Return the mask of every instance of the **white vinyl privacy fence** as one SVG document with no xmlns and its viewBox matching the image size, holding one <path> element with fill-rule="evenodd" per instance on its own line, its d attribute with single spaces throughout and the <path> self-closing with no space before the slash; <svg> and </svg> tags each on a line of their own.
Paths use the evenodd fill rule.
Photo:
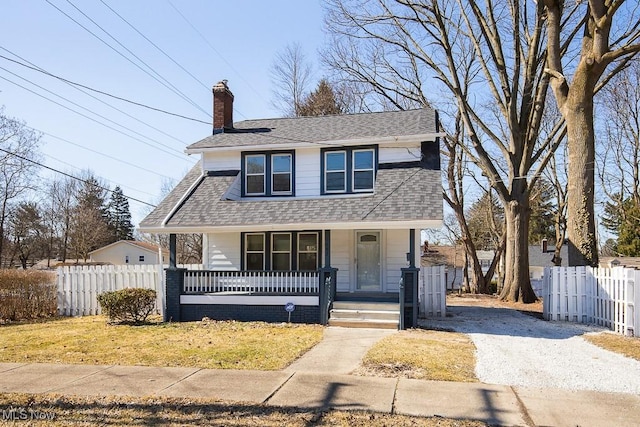
<svg viewBox="0 0 640 427">
<path fill-rule="evenodd" d="M 545 269 L 543 283 L 543 310 L 545 319 L 555 321 L 565 321 L 594 324 L 608 328 L 620 334 L 640 336 L 640 271 L 623 267 L 605 268 L 577 267 L 553 267 Z"/>
<path fill-rule="evenodd" d="M 421 267 L 419 275 L 419 289 L 418 293 L 419 305 L 419 312 L 421 317 L 446 317 L 446 288 L 447 284 L 445 266 L 435 266 L 431 267 Z"/>
</svg>

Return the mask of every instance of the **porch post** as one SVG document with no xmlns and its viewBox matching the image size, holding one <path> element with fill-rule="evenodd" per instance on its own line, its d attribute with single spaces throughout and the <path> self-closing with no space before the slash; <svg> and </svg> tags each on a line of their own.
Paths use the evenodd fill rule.
<svg viewBox="0 0 640 427">
<path fill-rule="evenodd" d="M 324 253 L 325 263 L 324 267 L 320 268 L 319 273 L 319 323 L 323 325 L 328 324 L 329 312 L 331 305 L 335 298 L 337 273 L 337 269 L 331 267 L 331 260 L 330 256 L 331 246 L 331 234 L 330 230 L 324 230 Z"/>
<path fill-rule="evenodd" d="M 407 254 L 409 267 L 401 269 L 402 273 L 402 280 L 404 291 L 400 293 L 402 298 L 401 307 L 405 307 L 400 314 L 404 320 L 401 324 L 401 327 L 417 327 L 418 311 L 419 306 L 418 301 L 418 276 L 420 269 L 415 266 L 415 229 L 409 229 L 409 251 Z"/>
<path fill-rule="evenodd" d="M 325 268 L 330 268 L 331 264 L 331 230 L 324 230 L 324 250 Z"/>
<path fill-rule="evenodd" d="M 176 269 L 177 265 L 176 259 L 177 259 L 176 255 L 177 251 L 176 238 L 176 234 L 170 234 L 169 237 L 169 269 Z"/>
<path fill-rule="evenodd" d="M 181 316 L 180 297 L 183 292 L 184 282 L 184 275 L 187 269 L 179 269 L 174 267 L 165 269 L 166 280 L 165 281 L 165 307 L 164 322 L 175 321 L 181 321 Z"/>
</svg>

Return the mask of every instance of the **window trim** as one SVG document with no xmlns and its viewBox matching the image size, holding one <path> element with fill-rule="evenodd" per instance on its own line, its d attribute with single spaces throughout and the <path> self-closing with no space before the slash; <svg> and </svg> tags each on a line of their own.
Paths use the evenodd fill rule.
<svg viewBox="0 0 640 427">
<path fill-rule="evenodd" d="M 241 242 L 242 244 L 242 264 L 243 270 L 247 269 L 248 260 L 247 259 L 248 254 L 253 253 L 260 253 L 264 256 L 262 257 L 263 263 L 262 270 L 249 270 L 252 271 L 262 271 L 266 270 L 266 263 L 267 259 L 266 255 L 267 251 L 267 237 L 266 233 L 262 232 L 251 232 L 249 233 L 243 233 Z M 253 235 L 261 235 L 263 238 L 262 243 L 262 251 L 248 251 L 248 237 Z"/>
<path fill-rule="evenodd" d="M 242 197 L 283 197 L 295 196 L 295 150 L 279 150 L 275 151 L 250 151 L 241 153 L 241 193 Z M 273 191 L 273 156 L 290 155 L 290 191 L 285 192 L 281 191 Z M 261 174 L 251 174 L 247 175 L 247 157 L 263 156 L 264 160 L 264 174 L 263 193 L 247 193 L 247 176 L 257 176 Z"/>
<path fill-rule="evenodd" d="M 286 153 L 273 153 L 269 156 L 271 164 L 270 182 L 270 195 L 291 195 L 293 191 L 293 154 L 288 152 Z M 280 175 L 289 174 L 289 191 L 278 191 L 274 190 L 274 177 L 276 174 Z M 281 172 L 275 172 L 273 164 L 274 158 L 278 156 L 289 156 L 289 171 L 285 173 Z"/>
<path fill-rule="evenodd" d="M 367 192 L 371 192 L 375 191 L 376 160 L 376 150 L 372 148 L 366 148 L 362 149 L 355 149 L 351 151 L 352 156 L 351 160 L 352 164 L 352 192 L 356 193 Z M 355 189 L 355 176 L 356 172 L 367 172 L 370 171 L 372 175 L 372 184 L 371 188 L 359 189 Z M 365 169 L 356 169 L 355 162 L 356 153 L 361 152 L 372 152 L 372 167 Z"/>
<path fill-rule="evenodd" d="M 350 194 L 371 193 L 375 192 L 375 184 L 378 168 L 379 149 L 377 145 L 368 145 L 364 146 L 360 146 L 333 148 L 321 148 L 321 195 L 344 194 Z M 345 152 L 346 169 L 345 184 L 345 191 L 327 190 L 326 181 L 327 170 L 326 169 L 326 155 L 333 152 Z M 373 186 L 369 189 L 354 189 L 354 174 L 355 170 L 354 163 L 354 153 L 362 151 L 372 151 L 373 155 Z M 358 171 L 367 171 L 371 169 L 359 169 Z"/>
<path fill-rule="evenodd" d="M 341 193 L 346 193 L 348 188 L 348 154 L 346 150 L 333 150 L 329 151 L 323 151 L 323 159 L 322 170 L 324 182 L 323 188 L 324 192 L 328 194 Z M 330 173 L 344 173 L 344 182 L 343 189 L 339 190 L 327 190 L 327 175 Z M 335 153 L 342 153 L 344 158 L 343 163 L 343 169 L 339 170 L 331 170 L 331 171 L 327 169 L 327 155 Z"/>
<path fill-rule="evenodd" d="M 267 172 L 267 157 L 265 154 L 261 154 L 248 154 L 243 157 L 243 192 L 248 196 L 262 196 L 266 194 Z M 247 193 L 248 185 L 248 178 L 251 176 L 263 176 L 263 191 L 259 193 Z M 262 157 L 263 161 L 263 173 L 249 173 L 247 170 L 247 163 L 248 159 L 255 157 Z"/>
<path fill-rule="evenodd" d="M 323 249 L 322 232 L 319 230 L 306 230 L 294 231 L 283 230 L 279 231 L 249 232 L 241 232 L 241 237 L 240 241 L 241 245 L 241 271 L 283 271 L 281 270 L 273 270 L 272 259 L 273 253 L 284 253 L 281 251 L 277 252 L 273 251 L 273 235 L 282 234 L 289 234 L 290 240 L 290 271 L 318 271 L 322 263 Z M 316 255 L 316 270 L 299 270 L 299 236 L 302 234 L 315 234 L 317 246 Z M 262 235 L 264 248 L 263 257 L 263 270 L 247 270 L 247 238 L 250 235 Z M 300 253 L 311 253 L 313 252 L 303 251 Z"/>
</svg>

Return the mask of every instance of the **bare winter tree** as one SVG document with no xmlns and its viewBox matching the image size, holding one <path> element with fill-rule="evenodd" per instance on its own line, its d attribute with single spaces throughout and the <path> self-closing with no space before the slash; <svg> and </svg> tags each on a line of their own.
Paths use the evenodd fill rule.
<svg viewBox="0 0 640 427">
<path fill-rule="evenodd" d="M 8 215 L 13 202 L 23 196 L 29 191 L 34 189 L 37 182 L 35 178 L 38 166 L 32 161 L 38 161 L 40 136 L 21 122 L 5 115 L 3 109 L 0 109 L 0 266 L 3 266 L 5 253 L 4 244 L 7 238 L 6 231 Z"/>
<path fill-rule="evenodd" d="M 633 60 L 628 67 L 612 79 L 611 83 L 604 88 L 599 97 L 599 105 L 603 113 L 605 133 L 604 142 L 597 151 L 598 165 L 597 171 L 599 175 L 601 187 L 608 200 L 606 204 L 603 225 L 611 231 L 617 234 L 621 222 L 625 220 L 626 212 L 625 207 L 632 205 L 640 206 L 640 60 Z"/>
<path fill-rule="evenodd" d="M 569 265 L 598 265 L 598 253 L 594 207 L 595 158 L 594 95 L 601 86 L 624 67 L 640 49 L 640 11 L 637 1 L 613 0 L 594 0 L 571 2 L 560 0 L 545 0 L 539 3 L 544 5 L 546 21 L 548 58 L 547 71 L 559 110 L 566 122 L 567 130 L 568 158 L 567 231 L 569 243 Z M 574 32 L 568 34 L 563 26 L 570 16 L 577 16 L 580 21 Z M 573 38 L 581 36 L 578 44 L 576 53 L 571 52 Z"/>
<path fill-rule="evenodd" d="M 273 86 L 273 106 L 280 111 L 287 117 L 293 117 L 298 116 L 298 109 L 304 100 L 306 94 L 311 83 L 312 71 L 312 66 L 304 54 L 301 45 L 296 43 L 285 46 L 284 50 L 278 53 L 270 69 L 270 74 Z"/>
<path fill-rule="evenodd" d="M 539 134 L 550 76 L 543 71 L 546 59 L 544 25 L 544 6 L 541 2 L 445 0 L 416 1 L 406 0 L 375 0 L 364 2 L 353 0 L 329 0 L 327 8 L 326 25 L 333 38 L 325 56 L 326 62 L 349 78 L 369 84 L 377 94 L 399 110 L 410 106 L 434 106 L 443 112 L 442 119 L 445 129 L 452 134 L 455 124 L 447 119 L 459 116 L 465 128 L 465 136 L 460 145 L 469 159 L 481 172 L 500 199 L 505 211 L 506 227 L 505 260 L 505 281 L 501 296 L 505 300 L 535 301 L 536 297 L 530 285 L 528 259 L 529 198 L 531 188 L 540 175 L 558 143 L 555 135 L 563 127 L 559 119 L 553 124 L 556 131 L 548 138 L 540 139 Z M 567 26 L 574 21 L 566 20 Z"/>
</svg>

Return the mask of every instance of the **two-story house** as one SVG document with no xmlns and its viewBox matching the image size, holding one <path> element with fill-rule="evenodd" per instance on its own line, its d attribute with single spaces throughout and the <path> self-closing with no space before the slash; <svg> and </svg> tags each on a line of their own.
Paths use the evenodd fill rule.
<svg viewBox="0 0 640 427">
<path fill-rule="evenodd" d="M 187 153 L 200 156 L 200 161 L 140 225 L 141 231 L 174 235 L 180 233 L 202 233 L 204 272 L 181 272 L 180 308 L 171 304 L 171 290 L 167 289 L 167 311 L 183 320 L 198 320 L 203 317 L 286 321 L 288 314 L 282 307 L 289 301 L 294 321 L 312 321 L 318 314 L 319 296 L 326 281 L 320 270 L 332 271 L 333 289 L 331 299 L 397 299 L 402 268 L 420 266 L 420 229 L 440 227 L 443 207 L 439 157 L 437 114 L 431 109 L 328 116 L 249 120 L 233 123 L 233 96 L 224 80 L 214 86 L 214 134 L 187 147 Z"/>
</svg>

